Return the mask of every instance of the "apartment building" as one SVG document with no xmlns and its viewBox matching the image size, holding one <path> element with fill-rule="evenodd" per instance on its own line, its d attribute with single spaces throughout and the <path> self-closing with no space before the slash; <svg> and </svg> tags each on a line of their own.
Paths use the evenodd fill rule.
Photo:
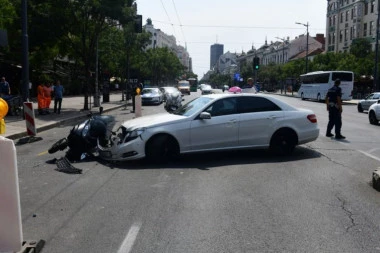
<svg viewBox="0 0 380 253">
<path fill-rule="evenodd" d="M 378 1 L 372 0 L 328 0 L 326 27 L 326 52 L 345 52 L 349 51 L 350 46 L 355 39 L 362 38 L 368 39 L 371 43 L 373 49 L 375 49 L 376 35 L 376 25 L 377 17 Z"/>
</svg>

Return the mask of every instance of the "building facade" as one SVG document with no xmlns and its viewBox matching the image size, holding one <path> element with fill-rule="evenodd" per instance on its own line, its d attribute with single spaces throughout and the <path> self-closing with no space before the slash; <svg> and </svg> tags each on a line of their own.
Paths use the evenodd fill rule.
<svg viewBox="0 0 380 253">
<path fill-rule="evenodd" d="M 210 48 L 210 70 L 212 70 L 216 65 L 218 61 L 220 56 L 223 55 L 224 51 L 224 45 L 222 44 L 212 44 Z"/>
<path fill-rule="evenodd" d="M 355 39 L 362 38 L 368 39 L 371 42 L 373 51 L 375 49 L 376 35 L 376 25 L 377 17 L 378 1 L 372 0 L 328 0 L 327 8 L 326 33 L 326 52 L 348 52 L 351 44 Z"/>
<path fill-rule="evenodd" d="M 143 27 L 145 31 L 151 33 L 151 40 L 149 44 L 147 45 L 146 49 L 155 48 L 160 48 L 165 47 L 169 49 L 174 53 L 175 53 L 182 64 L 185 68 L 186 71 L 191 71 L 192 73 L 192 62 L 189 54 L 186 48 L 180 45 L 177 45 L 175 36 L 166 34 L 159 29 L 156 29 L 152 23 L 152 20 L 148 18 L 147 21 L 146 25 Z"/>
</svg>

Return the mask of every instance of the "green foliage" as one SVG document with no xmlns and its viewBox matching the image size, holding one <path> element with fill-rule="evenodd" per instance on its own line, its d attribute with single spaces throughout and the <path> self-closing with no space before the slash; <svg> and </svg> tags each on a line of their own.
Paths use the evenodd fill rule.
<svg viewBox="0 0 380 253">
<path fill-rule="evenodd" d="M 364 38 L 359 38 L 354 40 L 353 40 L 351 45 L 350 48 L 350 53 L 354 55 L 355 57 L 360 58 L 365 58 L 371 54 L 371 43 L 368 39 Z"/>
</svg>

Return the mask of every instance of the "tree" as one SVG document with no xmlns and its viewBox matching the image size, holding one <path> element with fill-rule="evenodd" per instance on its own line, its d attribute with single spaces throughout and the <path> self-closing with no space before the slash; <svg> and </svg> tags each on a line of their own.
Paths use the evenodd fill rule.
<svg viewBox="0 0 380 253">
<path fill-rule="evenodd" d="M 354 55 L 355 57 L 360 58 L 364 58 L 368 57 L 371 53 L 371 43 L 368 39 L 364 38 L 359 38 L 354 40 L 353 40 L 350 47 L 350 53 Z"/>
</svg>

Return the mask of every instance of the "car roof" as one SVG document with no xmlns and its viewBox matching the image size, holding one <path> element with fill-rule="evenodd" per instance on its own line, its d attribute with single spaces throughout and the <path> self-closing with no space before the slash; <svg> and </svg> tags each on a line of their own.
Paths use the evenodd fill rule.
<svg viewBox="0 0 380 253">
<path fill-rule="evenodd" d="M 241 96 L 246 97 L 264 97 L 280 106 L 282 109 L 287 110 L 297 110 L 297 108 L 280 99 L 276 98 L 272 96 L 260 93 L 259 94 L 253 93 L 214 93 L 216 94 L 201 95 L 204 97 L 208 97 L 214 99 L 212 100 L 218 99 L 232 97 L 237 97 Z"/>
</svg>

